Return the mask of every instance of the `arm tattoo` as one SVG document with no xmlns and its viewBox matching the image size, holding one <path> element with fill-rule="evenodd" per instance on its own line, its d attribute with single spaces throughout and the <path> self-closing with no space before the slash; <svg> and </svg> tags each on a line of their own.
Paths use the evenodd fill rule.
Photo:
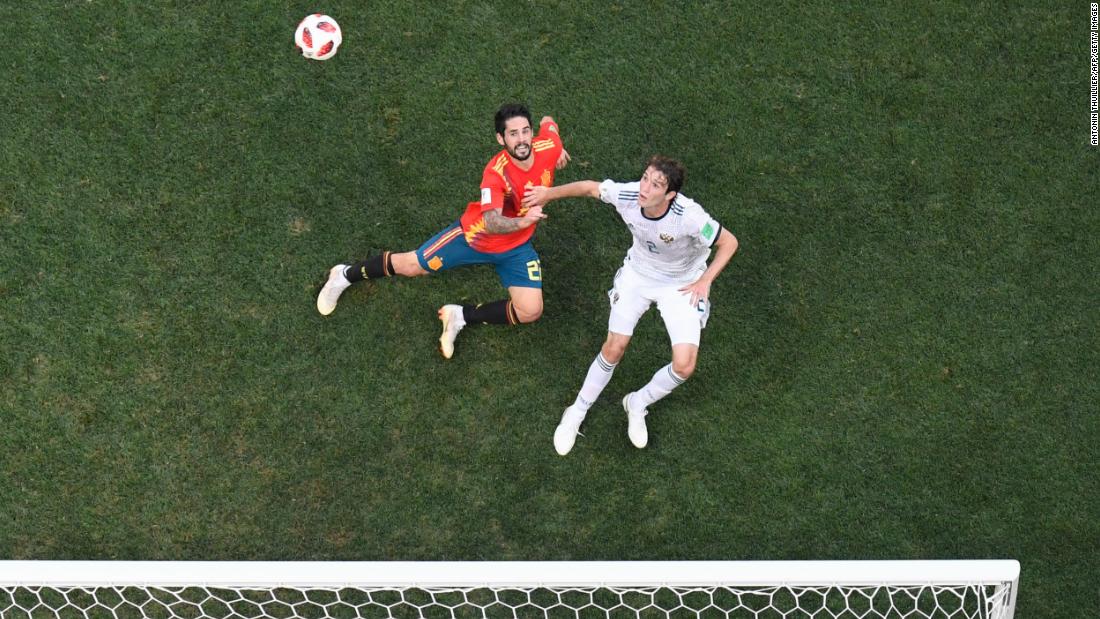
<svg viewBox="0 0 1100 619">
<path fill-rule="evenodd" d="M 496 234 L 503 234 L 513 232 L 521 229 L 521 219 L 505 217 L 499 209 L 487 211 L 484 215 L 486 225 L 486 230 L 491 233 Z"/>
</svg>

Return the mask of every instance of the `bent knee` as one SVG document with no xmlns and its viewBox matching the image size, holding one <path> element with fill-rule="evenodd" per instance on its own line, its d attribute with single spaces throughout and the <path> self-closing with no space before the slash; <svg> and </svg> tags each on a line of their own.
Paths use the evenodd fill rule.
<svg viewBox="0 0 1100 619">
<path fill-rule="evenodd" d="M 689 361 L 678 362 L 672 362 L 672 370 L 676 375 L 685 380 L 691 377 L 694 373 L 696 364 L 694 360 Z"/>
<path fill-rule="evenodd" d="M 395 274 L 400 276 L 411 277 L 426 275 L 429 272 L 421 267 L 415 252 L 406 252 L 392 255 L 392 265 Z"/>
<path fill-rule="evenodd" d="M 406 277 L 416 277 L 425 275 L 429 272 L 421 268 L 417 263 L 411 266 L 400 268 L 395 265 L 395 274 Z"/>
<path fill-rule="evenodd" d="M 618 363 L 624 357 L 627 346 L 626 342 L 622 342 L 610 339 L 606 341 L 601 350 L 602 354 L 607 361 L 611 363 Z"/>
<path fill-rule="evenodd" d="M 530 323 L 536 321 L 541 317 L 543 310 L 542 304 L 532 304 L 525 304 L 527 305 L 513 304 L 516 315 L 520 323 Z"/>
</svg>

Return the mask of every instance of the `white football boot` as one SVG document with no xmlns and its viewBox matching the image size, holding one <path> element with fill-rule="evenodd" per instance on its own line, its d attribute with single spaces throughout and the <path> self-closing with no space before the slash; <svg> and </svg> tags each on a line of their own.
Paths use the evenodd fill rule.
<svg viewBox="0 0 1100 619">
<path fill-rule="evenodd" d="M 579 433 L 579 428 L 585 417 L 586 413 L 571 405 L 564 412 L 560 422 L 555 431 L 554 436 L 554 447 L 558 454 L 563 456 L 568 454 L 574 445 L 576 437 Z"/>
<path fill-rule="evenodd" d="M 638 448 L 645 448 L 648 442 L 648 433 L 645 420 L 645 416 L 649 413 L 647 409 L 635 410 L 631 408 L 630 404 L 631 398 L 634 394 L 633 392 L 626 395 L 623 399 L 622 403 L 628 417 L 628 435 L 632 444 Z"/>
<path fill-rule="evenodd" d="M 344 271 L 347 265 L 339 264 L 330 269 L 328 280 L 320 292 L 317 299 L 317 308 L 320 314 L 327 316 L 333 312 L 337 304 L 338 299 L 344 290 L 348 288 L 351 284 L 344 275 Z"/>
<path fill-rule="evenodd" d="M 443 324 L 443 329 L 439 340 L 441 352 L 445 359 L 449 359 L 453 356 L 454 350 L 454 342 L 458 334 L 465 325 L 462 307 L 458 305 L 451 304 L 442 306 L 438 312 L 439 318 Z"/>
</svg>

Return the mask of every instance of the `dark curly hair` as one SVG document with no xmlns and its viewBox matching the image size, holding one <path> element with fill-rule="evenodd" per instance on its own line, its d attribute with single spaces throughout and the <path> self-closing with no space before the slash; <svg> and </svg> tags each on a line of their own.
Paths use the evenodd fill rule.
<svg viewBox="0 0 1100 619">
<path fill-rule="evenodd" d="M 667 190 L 678 193 L 683 184 L 685 176 L 685 169 L 682 163 L 674 159 L 660 155 L 653 155 L 648 160 L 644 169 L 652 167 L 664 175 L 667 180 L 668 184 Z"/>
<path fill-rule="evenodd" d="M 506 128 L 506 122 L 510 119 L 519 116 L 526 118 L 531 125 L 531 115 L 525 105 L 518 103 L 506 103 L 500 107 L 495 116 L 495 128 L 497 134 L 503 135 Z"/>
</svg>

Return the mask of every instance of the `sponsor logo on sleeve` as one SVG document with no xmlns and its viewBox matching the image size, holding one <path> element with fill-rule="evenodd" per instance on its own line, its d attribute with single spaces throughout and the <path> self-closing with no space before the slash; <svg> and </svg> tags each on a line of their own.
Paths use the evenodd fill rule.
<svg viewBox="0 0 1100 619">
<path fill-rule="evenodd" d="M 717 229 L 713 222 L 708 221 L 701 230 L 701 234 L 702 238 L 709 242 L 713 242 Z"/>
</svg>

